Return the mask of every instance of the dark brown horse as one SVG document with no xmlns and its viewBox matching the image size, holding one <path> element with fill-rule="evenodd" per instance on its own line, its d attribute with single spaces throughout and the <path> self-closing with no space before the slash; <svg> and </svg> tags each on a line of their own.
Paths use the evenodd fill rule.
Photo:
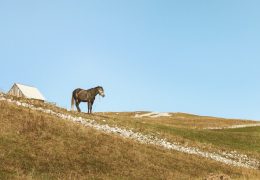
<svg viewBox="0 0 260 180">
<path fill-rule="evenodd" d="M 88 104 L 88 113 L 92 113 L 92 107 L 94 103 L 95 99 L 95 98 L 98 94 L 103 97 L 105 97 L 104 91 L 103 87 L 100 86 L 86 90 L 82 89 L 79 88 L 74 90 L 72 94 L 71 107 L 72 110 L 74 110 L 74 105 L 76 101 L 76 105 L 78 112 L 81 112 L 79 105 L 82 102 L 87 102 Z"/>
</svg>

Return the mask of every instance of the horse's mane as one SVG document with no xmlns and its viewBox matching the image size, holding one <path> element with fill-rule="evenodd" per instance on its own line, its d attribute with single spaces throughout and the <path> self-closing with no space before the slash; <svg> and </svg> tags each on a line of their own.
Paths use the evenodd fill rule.
<svg viewBox="0 0 260 180">
<path fill-rule="evenodd" d="M 87 89 L 90 90 L 95 90 L 99 88 L 103 88 L 100 86 L 98 86 L 93 88 Z"/>
</svg>

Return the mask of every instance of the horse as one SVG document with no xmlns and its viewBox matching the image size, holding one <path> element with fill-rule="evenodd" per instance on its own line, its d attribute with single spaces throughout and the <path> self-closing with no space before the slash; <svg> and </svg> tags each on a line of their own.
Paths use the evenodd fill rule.
<svg viewBox="0 0 260 180">
<path fill-rule="evenodd" d="M 76 105 L 78 112 L 81 112 L 79 105 L 82 102 L 87 102 L 88 104 L 88 114 L 91 114 L 92 112 L 92 107 L 94 103 L 95 99 L 95 98 L 98 94 L 103 97 L 105 97 L 104 91 L 103 87 L 99 86 L 97 86 L 97 87 L 86 90 L 79 88 L 75 89 L 72 94 L 71 105 L 71 110 L 74 111 L 74 106 L 76 101 Z"/>
</svg>

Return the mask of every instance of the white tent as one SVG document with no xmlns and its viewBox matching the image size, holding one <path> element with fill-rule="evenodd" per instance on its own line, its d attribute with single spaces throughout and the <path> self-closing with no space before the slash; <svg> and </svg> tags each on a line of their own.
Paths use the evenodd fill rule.
<svg viewBox="0 0 260 180">
<path fill-rule="evenodd" d="M 9 91 L 8 94 L 11 95 L 19 97 L 24 97 L 24 98 L 40 100 L 45 101 L 45 98 L 44 97 L 38 89 L 34 87 L 24 85 L 16 83 L 15 83 Z"/>
</svg>

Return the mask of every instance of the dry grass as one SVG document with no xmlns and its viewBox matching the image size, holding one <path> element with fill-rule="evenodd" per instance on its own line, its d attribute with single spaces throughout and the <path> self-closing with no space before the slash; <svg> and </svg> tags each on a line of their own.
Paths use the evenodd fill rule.
<svg viewBox="0 0 260 180">
<path fill-rule="evenodd" d="M 253 121 L 234 119 L 228 119 L 196 115 L 181 113 L 171 113 L 170 117 L 149 118 L 149 117 L 135 118 L 136 113 L 143 114 L 148 112 L 114 112 L 94 113 L 94 115 L 88 115 L 84 113 L 71 112 L 53 105 L 25 99 L 19 99 L 17 100 L 33 104 L 37 107 L 42 107 L 67 114 L 71 114 L 75 116 L 79 116 L 90 119 L 94 119 L 101 124 L 108 124 L 114 126 L 118 126 L 122 128 L 133 129 L 134 131 L 141 132 L 144 134 L 151 134 L 161 138 L 165 138 L 173 142 L 178 142 L 184 145 L 195 147 L 211 152 L 222 151 L 236 151 L 240 153 L 248 155 L 255 158 L 260 159 L 260 144 L 258 143 L 260 140 L 260 127 L 256 127 L 225 130 L 203 130 L 207 127 L 222 127 L 243 124 L 253 124 L 257 121 Z M 14 97 L 8 97 L 12 98 L 18 99 Z"/>
<path fill-rule="evenodd" d="M 171 141 L 180 143 L 183 145 L 187 145 L 199 148 L 210 152 L 214 152 L 219 150 L 224 151 L 231 151 L 235 150 L 239 152 L 255 158 L 260 159 L 260 146 L 258 142 L 260 141 L 260 127 L 243 128 L 231 130 L 206 130 L 203 128 L 212 127 L 221 127 L 244 124 L 253 124 L 258 121 L 241 120 L 237 119 L 229 119 L 195 115 L 184 113 L 171 113 L 170 117 L 149 118 L 151 117 L 134 118 L 136 114 L 143 114 L 149 112 L 112 112 L 94 113 L 94 115 L 90 115 L 83 113 L 71 112 L 57 106 L 41 102 L 18 98 L 9 96 L 8 98 L 13 98 L 33 105 L 37 107 L 42 107 L 67 114 L 69 114 L 95 120 L 101 124 L 107 124 L 129 129 L 130 128 L 136 131 L 146 134 L 151 134 L 161 138 L 165 138 Z"/>
<path fill-rule="evenodd" d="M 244 179 L 260 178 L 259 171 L 245 169 L 232 167 L 196 156 L 165 150 L 152 146 L 144 145 L 115 136 L 106 134 L 68 122 L 37 112 L 32 111 L 28 109 L 15 106 L 4 102 L 0 102 L 0 179 L 201 179 L 208 176 L 210 173 L 219 174 L 227 174 L 233 178 Z"/>
</svg>

